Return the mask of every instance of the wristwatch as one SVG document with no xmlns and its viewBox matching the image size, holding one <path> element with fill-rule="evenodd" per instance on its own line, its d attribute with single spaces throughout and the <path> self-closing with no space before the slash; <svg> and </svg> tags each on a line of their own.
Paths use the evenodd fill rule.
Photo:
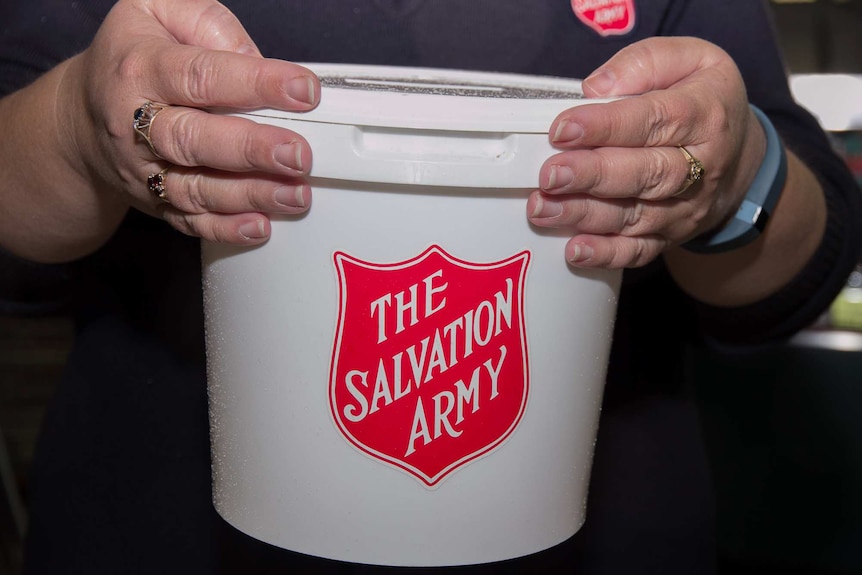
<svg viewBox="0 0 862 575">
<path fill-rule="evenodd" d="M 751 108 L 763 127 L 767 138 L 767 147 L 764 159 L 742 203 L 733 218 L 720 230 L 699 236 L 683 244 L 683 248 L 696 253 L 721 253 L 741 247 L 755 240 L 764 230 L 784 187 L 787 170 L 786 155 L 784 147 L 772 123 L 760 109 L 752 105 Z"/>
</svg>

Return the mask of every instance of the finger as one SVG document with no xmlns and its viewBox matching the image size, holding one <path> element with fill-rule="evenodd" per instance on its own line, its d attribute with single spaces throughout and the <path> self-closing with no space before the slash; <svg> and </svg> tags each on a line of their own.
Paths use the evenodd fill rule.
<svg viewBox="0 0 862 575">
<path fill-rule="evenodd" d="M 151 99 L 190 107 L 244 109 L 267 107 L 296 111 L 305 111 L 315 106 L 319 98 L 319 81 L 312 71 L 297 64 L 280 60 L 255 58 L 230 52 L 209 50 L 203 48 L 150 42 L 157 49 L 151 57 L 141 57 L 129 64 L 133 69 L 129 74 L 137 74 L 147 82 L 142 89 L 151 94 Z"/>
<path fill-rule="evenodd" d="M 655 37 L 629 45 L 622 49 L 585 79 L 581 86 L 587 97 L 610 97 L 641 94 L 670 87 L 700 70 L 708 69 L 722 60 L 730 60 L 719 47 L 706 41 L 694 38 L 670 37 Z"/>
<path fill-rule="evenodd" d="M 188 235 L 214 241 L 238 245 L 255 245 L 265 242 L 271 234 L 271 225 L 269 220 L 264 214 L 221 214 L 211 213 L 189 214 L 166 205 L 162 212 L 162 216 L 172 227 Z"/>
<path fill-rule="evenodd" d="M 575 267 L 621 269 L 645 266 L 659 256 L 669 243 L 661 237 L 640 237 L 634 238 L 619 236 L 576 236 L 567 243 L 565 250 L 565 255 L 568 262 Z"/>
<path fill-rule="evenodd" d="M 712 106 L 693 89 L 679 89 L 662 91 L 606 103 L 581 105 L 561 113 L 553 122 L 550 129 L 551 143 L 558 148 L 581 148 L 611 146 L 620 147 L 643 147 L 689 145 L 705 141 L 708 135 L 725 130 L 730 122 L 723 107 Z"/>
<path fill-rule="evenodd" d="M 213 0 L 185 0 L 181 2 L 159 1 L 155 0 L 145 4 L 152 14 L 166 30 L 181 43 L 216 50 L 232 51 L 249 55 L 260 55 L 259 50 L 240 22 L 232 12 L 223 5 Z"/>
<path fill-rule="evenodd" d="M 124 37 L 136 49 L 124 53 L 116 59 L 117 72 L 131 84 L 140 87 L 138 93 L 156 101 L 200 107 L 220 106 L 234 108 L 270 107 L 291 110 L 306 110 L 315 105 L 319 97 L 319 83 L 313 73 L 304 67 L 289 62 L 263 59 L 249 36 L 235 16 L 222 5 L 212 0 L 192 0 L 181 2 L 170 2 L 166 0 L 147 0 L 130 8 L 128 4 L 118 3 L 105 20 L 113 22 L 111 29 L 123 31 Z"/>
<path fill-rule="evenodd" d="M 614 198 L 630 197 L 647 200 L 658 200 L 673 197 L 684 189 L 689 172 L 689 163 L 677 148 L 657 147 L 653 148 L 601 148 L 569 151 L 554 156 L 545 162 L 540 171 L 540 187 L 544 192 L 555 195 L 576 193 L 589 194 L 597 197 Z"/>
<path fill-rule="evenodd" d="M 175 164 L 185 166 L 204 166 L 234 172 L 261 171 L 296 176 L 306 173 L 311 168 L 312 152 L 306 140 L 292 131 L 238 117 L 213 114 L 190 108 L 171 106 L 162 110 L 151 124 L 149 134 L 155 149 L 161 157 Z"/>
<path fill-rule="evenodd" d="M 697 208 L 698 203 L 680 197 L 656 202 L 627 199 L 602 199 L 587 195 L 555 196 L 534 192 L 527 202 L 531 222 L 542 227 L 570 229 L 577 234 L 613 234 L 633 237 L 659 234 L 675 240 L 691 234 L 706 214 Z"/>
<path fill-rule="evenodd" d="M 122 30 L 126 39 L 135 40 L 135 45 L 142 40 L 155 37 L 170 40 L 175 43 L 198 46 L 206 49 L 228 51 L 260 57 L 260 51 L 237 18 L 226 7 L 214 0 L 185 0 L 181 2 L 172 2 L 168 0 L 143 0 L 139 2 L 117 3 L 109 13 L 105 21 L 106 26 Z"/>
<path fill-rule="evenodd" d="M 743 105 L 747 105 L 744 83 L 735 65 L 728 55 L 719 48 L 705 41 L 689 38 L 654 38 L 634 44 L 620 52 L 585 81 L 585 94 L 603 97 L 638 94 L 642 95 L 618 100 L 610 103 L 578 106 L 562 113 L 551 127 L 552 142 L 559 147 L 583 147 L 608 145 L 625 146 L 690 145 L 703 142 L 718 133 L 737 133 Z"/>
<path fill-rule="evenodd" d="M 295 214 L 307 211 L 311 202 L 311 191 L 309 186 L 301 180 L 281 181 L 262 177 L 258 174 L 239 175 L 220 171 L 172 167 L 165 175 L 166 198 L 174 209 L 191 214 L 214 212 L 224 214 L 232 214 L 253 212 Z"/>
</svg>

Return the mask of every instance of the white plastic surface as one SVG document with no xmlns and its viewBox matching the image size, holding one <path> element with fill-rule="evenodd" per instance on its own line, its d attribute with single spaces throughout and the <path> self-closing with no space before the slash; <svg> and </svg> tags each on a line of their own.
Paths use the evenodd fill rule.
<svg viewBox="0 0 862 575">
<path fill-rule="evenodd" d="M 546 158 L 557 152 L 549 143 L 548 131 L 554 118 L 561 112 L 574 106 L 605 103 L 609 100 L 582 99 L 579 80 L 559 78 L 426 69 L 322 64 L 308 64 L 321 76 L 322 90 L 320 105 L 308 113 L 292 113 L 274 110 L 260 110 L 236 115 L 293 130 L 307 139 L 314 153 L 311 176 L 352 181 L 459 187 L 496 188 L 521 188 L 538 186 L 538 168 Z"/>
<path fill-rule="evenodd" d="M 600 103 L 608 100 L 582 98 L 581 80 L 469 71 L 311 63 L 305 65 L 319 75 L 323 84 L 320 105 L 310 112 L 293 113 L 276 110 L 257 110 L 250 114 L 271 118 L 287 118 L 324 123 L 437 130 L 528 133 L 545 134 L 557 113 L 569 107 L 585 103 Z"/>
<path fill-rule="evenodd" d="M 533 228 L 525 217 L 525 203 L 543 158 L 551 152 L 540 134 L 536 140 L 501 132 L 479 133 L 448 143 L 400 128 L 394 138 L 411 145 L 391 146 L 389 130 L 366 130 L 366 118 L 356 117 L 354 125 L 317 123 L 318 130 L 308 130 L 315 154 L 314 204 L 306 216 L 274 219 L 272 237 L 266 245 L 249 249 L 204 242 L 203 253 L 215 508 L 229 523 L 257 539 L 302 553 L 362 563 L 414 566 L 469 564 L 496 561 L 537 552 L 570 538 L 584 521 L 588 481 L 621 274 L 607 271 L 575 272 L 562 256 L 567 234 Z M 370 262 L 400 262 L 412 258 L 434 245 L 467 262 L 495 262 L 528 250 L 531 259 L 524 289 L 524 320 L 529 358 L 530 397 L 517 429 L 499 447 L 461 467 L 432 488 L 403 471 L 374 458 L 347 442 L 328 411 L 330 370 L 339 318 L 339 282 L 332 255 L 340 251 Z M 511 171 L 498 178 L 499 157 L 509 155 L 528 176 Z M 361 159 L 392 168 L 363 173 L 362 160 L 347 159 L 359 146 Z"/>
</svg>

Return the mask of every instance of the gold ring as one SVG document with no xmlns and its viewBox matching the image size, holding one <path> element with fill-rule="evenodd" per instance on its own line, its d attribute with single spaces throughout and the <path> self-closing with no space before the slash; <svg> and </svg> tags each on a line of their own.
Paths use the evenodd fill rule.
<svg viewBox="0 0 862 575">
<path fill-rule="evenodd" d="M 159 158 L 163 158 L 156 150 L 150 136 L 150 132 L 151 126 L 158 113 L 168 106 L 149 101 L 144 104 L 135 110 L 133 117 L 133 128 L 146 142 L 153 154 Z"/>
<path fill-rule="evenodd" d="M 167 192 L 165 184 L 166 180 L 166 175 L 169 168 L 164 168 L 158 173 L 150 174 L 147 179 L 147 184 L 150 191 L 154 196 L 163 202 L 170 203 L 170 201 L 167 196 Z"/>
<path fill-rule="evenodd" d="M 687 149 L 680 145 L 678 147 L 685 157 L 688 163 L 689 168 L 687 176 L 682 188 L 676 194 L 680 194 L 687 190 L 690 186 L 702 179 L 705 173 L 705 168 L 702 162 L 689 153 Z"/>
</svg>

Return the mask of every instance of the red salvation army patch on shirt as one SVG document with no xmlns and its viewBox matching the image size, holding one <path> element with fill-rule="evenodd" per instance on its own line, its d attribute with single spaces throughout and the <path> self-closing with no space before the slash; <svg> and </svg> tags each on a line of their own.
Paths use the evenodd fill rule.
<svg viewBox="0 0 862 575">
<path fill-rule="evenodd" d="M 635 11 L 634 0 L 570 0 L 574 12 L 581 21 L 602 36 L 622 35 L 631 31 L 635 23 Z"/>
<path fill-rule="evenodd" d="M 501 447 L 521 421 L 529 393 L 529 374 L 524 309 L 524 288 L 530 256 L 526 251 L 497 262 L 470 262 L 455 258 L 435 244 L 417 256 L 401 262 L 381 263 L 364 261 L 339 251 L 333 255 L 339 283 L 339 314 L 330 369 L 329 408 L 335 424 L 346 440 L 361 452 L 412 475 L 427 487 L 433 487 L 453 472 Z"/>
</svg>

